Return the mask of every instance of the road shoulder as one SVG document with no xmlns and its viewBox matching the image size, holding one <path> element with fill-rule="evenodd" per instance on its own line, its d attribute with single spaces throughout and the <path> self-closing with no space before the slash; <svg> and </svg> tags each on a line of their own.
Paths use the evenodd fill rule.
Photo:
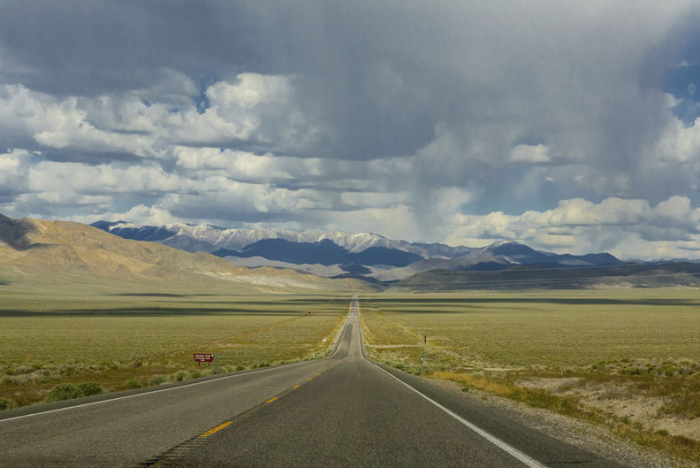
<svg viewBox="0 0 700 468">
<path fill-rule="evenodd" d="M 378 365 L 408 383 L 415 384 L 419 390 L 430 388 L 443 391 L 474 406 L 501 418 L 512 421 L 544 434 L 552 438 L 593 454 L 601 458 L 625 465 L 641 468 L 691 468 L 699 466 L 690 462 L 669 457 L 654 450 L 616 436 L 605 429 L 587 422 L 578 420 L 551 412 L 544 409 L 530 407 L 521 403 L 474 389 L 464 392 L 459 384 L 442 380 L 417 377 L 383 365 Z"/>
</svg>

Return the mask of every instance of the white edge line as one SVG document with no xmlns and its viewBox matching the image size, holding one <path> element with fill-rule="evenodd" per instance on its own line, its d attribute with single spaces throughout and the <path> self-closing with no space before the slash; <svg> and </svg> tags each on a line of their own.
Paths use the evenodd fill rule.
<svg viewBox="0 0 700 468">
<path fill-rule="evenodd" d="M 416 393 L 432 404 L 458 421 L 479 435 L 531 468 L 548 468 L 539 462 L 494 436 L 445 407 L 413 387 L 392 374 L 364 356 L 364 351 L 362 354 L 362 358 L 412 391 Z M 359 318 L 359 299 L 357 302 L 357 313 Z"/>
<path fill-rule="evenodd" d="M 220 377 L 199 382 L 195 382 L 187 384 L 164 389 L 149 391 L 132 395 L 128 395 L 94 402 L 86 403 L 50 410 L 42 411 L 35 413 L 19 416 L 4 419 L 0 419 L 0 424 L 6 421 L 10 421 L 22 419 L 80 408 L 108 403 L 128 399 L 152 395 L 158 393 L 167 392 L 220 381 L 235 378 L 239 378 L 248 375 L 279 369 L 281 367 L 274 367 L 236 375 Z"/>
<path fill-rule="evenodd" d="M 457 420 L 467 427 L 517 459 L 529 467 L 534 468 L 547 468 L 547 467 L 515 448 L 480 428 L 442 405 L 419 391 L 408 384 L 374 363 L 370 361 L 373 365 L 428 401 L 429 402 Z"/>
<path fill-rule="evenodd" d="M 23 419 L 80 408 L 109 403 L 122 400 L 152 395 L 157 393 L 173 391 L 195 386 L 207 384 L 224 380 L 243 377 L 247 375 L 255 374 L 280 369 L 287 366 L 280 366 L 263 369 L 259 369 L 252 372 L 248 372 L 244 374 L 238 374 L 211 379 L 199 382 L 195 382 L 187 384 L 164 389 L 149 391 L 132 395 L 128 395 L 94 402 L 86 403 L 50 410 L 42 411 L 35 413 L 2 419 L 0 419 L 0 424 L 7 421 L 13 421 Z M 343 325 L 344 329 L 335 351 L 328 358 L 333 358 L 339 349 L 339 345 L 347 331 L 347 318 L 345 324 Z M 301 365 L 304 361 L 297 363 Z"/>
</svg>

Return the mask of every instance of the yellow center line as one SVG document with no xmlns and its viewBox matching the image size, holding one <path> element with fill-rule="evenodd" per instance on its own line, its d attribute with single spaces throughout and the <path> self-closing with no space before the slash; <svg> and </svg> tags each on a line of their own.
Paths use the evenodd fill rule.
<svg viewBox="0 0 700 468">
<path fill-rule="evenodd" d="M 215 427 L 204 433 L 199 436 L 201 438 L 207 437 L 229 426 L 234 423 L 231 421 L 227 421 Z"/>
<path fill-rule="evenodd" d="M 310 381 L 313 380 L 313 377 L 311 377 L 306 380 Z"/>
<path fill-rule="evenodd" d="M 319 376 L 322 374 L 320 373 L 315 374 L 318 376 Z"/>
<path fill-rule="evenodd" d="M 301 386 L 300 385 L 297 385 L 293 386 L 293 389 L 297 389 Z"/>
<path fill-rule="evenodd" d="M 280 397 L 274 397 L 270 399 L 265 403 L 269 403 L 268 404 L 273 402 L 277 400 Z"/>
</svg>

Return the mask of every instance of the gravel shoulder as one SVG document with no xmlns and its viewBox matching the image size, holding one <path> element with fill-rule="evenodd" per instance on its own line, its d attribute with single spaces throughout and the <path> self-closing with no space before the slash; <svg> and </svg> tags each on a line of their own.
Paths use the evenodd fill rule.
<svg viewBox="0 0 700 468">
<path fill-rule="evenodd" d="M 636 468 L 700 468 L 700 465 L 688 461 L 676 459 L 649 448 L 624 439 L 608 431 L 604 428 L 587 422 L 574 419 L 539 408 L 533 408 L 523 404 L 471 388 L 469 392 L 464 392 L 457 383 L 435 379 L 429 379 L 433 384 L 438 385 L 465 398 L 477 398 L 484 404 L 506 414 L 511 419 L 554 438 L 588 451 L 607 459 Z"/>
</svg>

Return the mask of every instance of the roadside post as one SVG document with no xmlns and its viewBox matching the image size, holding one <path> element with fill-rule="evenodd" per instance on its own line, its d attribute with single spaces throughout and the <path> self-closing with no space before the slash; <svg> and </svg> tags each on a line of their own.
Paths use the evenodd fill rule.
<svg viewBox="0 0 700 468">
<path fill-rule="evenodd" d="M 427 336 L 428 335 L 424 335 L 424 345 L 423 352 L 421 356 L 421 376 L 425 375 L 424 374 L 424 363 L 426 354 Z"/>
<path fill-rule="evenodd" d="M 215 360 L 214 375 L 217 375 L 218 373 L 218 350 L 215 354 Z"/>
</svg>

